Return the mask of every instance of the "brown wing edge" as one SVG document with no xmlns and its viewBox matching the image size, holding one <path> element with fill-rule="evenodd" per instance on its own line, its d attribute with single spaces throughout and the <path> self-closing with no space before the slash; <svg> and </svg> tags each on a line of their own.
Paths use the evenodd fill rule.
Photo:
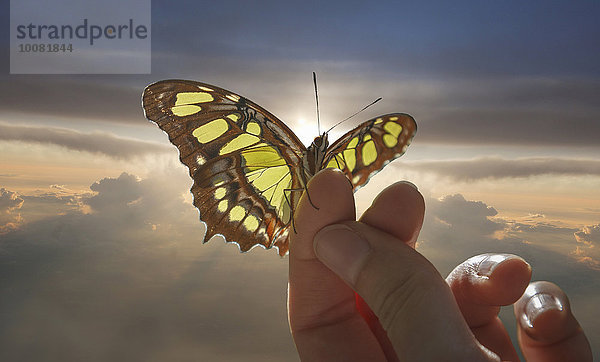
<svg viewBox="0 0 600 362">
<path fill-rule="evenodd" d="M 166 123 L 165 118 L 169 118 L 156 109 L 154 113 L 149 115 L 149 111 L 156 107 L 147 107 L 146 96 L 149 93 L 154 93 L 152 89 L 163 87 L 165 91 L 169 86 L 179 84 L 189 88 L 206 87 L 211 89 L 215 92 L 223 95 L 223 98 L 230 94 L 239 97 L 242 102 L 260 113 L 273 123 L 277 124 L 283 131 L 293 147 L 302 150 L 306 149 L 304 145 L 289 127 L 277 117 L 259 105 L 249 99 L 234 92 L 209 84 L 195 81 L 179 79 L 168 79 L 152 83 L 146 86 L 142 94 L 142 107 L 146 118 L 157 125 L 162 129 L 161 123 Z"/>
<path fill-rule="evenodd" d="M 279 256 L 284 256 L 288 250 L 287 230 L 289 229 L 289 221 L 286 225 L 277 216 L 277 211 L 265 202 L 256 200 L 257 196 L 253 193 L 250 185 L 244 180 L 235 177 L 236 173 L 229 171 L 241 167 L 241 160 L 238 154 L 234 156 L 217 160 L 216 163 L 227 164 L 224 171 L 216 173 L 209 167 L 200 168 L 197 172 L 206 174 L 193 178 L 200 180 L 194 182 L 191 190 L 194 197 L 194 205 L 199 211 L 199 216 L 204 216 L 200 219 L 206 226 L 205 243 L 216 235 L 223 237 L 227 243 L 233 243 L 237 244 L 241 252 L 246 252 L 258 245 L 266 249 L 277 246 Z M 201 198 L 201 194 L 210 195 L 218 187 L 224 187 L 232 198 L 224 212 L 218 212 L 216 206 L 222 200 Z M 220 223 L 229 213 L 231 209 L 238 205 L 243 206 L 246 211 L 244 218 L 228 228 L 219 228 Z M 252 215 L 260 219 L 260 223 L 254 232 L 247 231 L 242 225 L 245 218 Z M 224 181 L 221 185 L 215 186 L 211 179 L 217 175 Z M 265 232 L 259 232 L 263 227 Z M 224 168 L 217 165 L 217 169 Z M 207 222 L 211 219 L 215 222 Z"/>
<path fill-rule="evenodd" d="M 417 130 L 417 124 L 414 118 L 410 115 L 406 113 L 390 113 L 375 117 L 360 124 L 356 127 L 345 134 L 328 147 L 327 154 L 330 157 L 326 157 L 323 162 L 323 167 L 328 164 L 331 159 L 335 154 L 337 148 L 343 147 L 366 126 L 368 125 L 372 126 L 377 119 L 381 118 L 398 117 L 406 121 L 402 122 L 403 128 L 401 134 L 408 138 L 404 142 L 404 151 L 398 153 L 382 161 L 379 167 L 369 174 L 366 178 L 361 180 L 358 184 L 354 185 L 353 191 L 355 192 L 368 183 L 372 177 L 385 167 L 387 164 L 400 157 L 405 153 L 406 149 L 412 142 Z M 346 176 L 352 181 L 352 175 L 345 172 Z"/>
<path fill-rule="evenodd" d="M 212 89 L 217 93 L 225 95 L 230 94 L 238 96 L 245 101 L 247 105 L 255 109 L 272 121 L 277 119 L 279 127 L 283 129 L 287 136 L 298 145 L 304 146 L 294 133 L 282 122 L 276 117 L 255 103 L 235 93 L 213 85 L 194 81 L 175 79 L 163 80 L 149 84 L 142 93 L 141 102 L 144 115 L 149 121 L 156 124 L 162 131 L 166 133 L 170 141 L 181 134 L 172 134 L 167 131 L 168 125 L 174 124 L 176 120 L 161 112 L 159 106 L 162 103 L 154 96 L 159 93 L 153 90 L 160 87 L 164 91 L 168 90 L 174 92 L 176 84 L 182 84 L 190 88 L 205 87 Z M 194 198 L 194 205 L 198 212 L 199 220 L 205 225 L 205 232 L 203 236 L 203 243 L 207 243 L 211 239 L 216 236 L 222 237 L 226 243 L 238 245 L 237 246 L 241 254 L 260 246 L 264 249 L 276 248 L 279 256 L 284 257 L 289 251 L 289 225 L 278 226 L 277 235 L 271 240 L 271 244 L 267 246 L 258 242 L 251 244 L 246 244 L 230 240 L 222 233 L 215 232 L 213 227 L 209 226 L 208 223 L 202 220 L 202 214 L 198 205 L 200 201 L 195 195 L 194 190 L 198 185 L 193 173 L 198 170 L 194 170 L 184 160 L 181 149 L 172 142 L 171 143 L 178 148 L 180 161 L 188 167 L 189 174 L 194 182 L 190 190 Z"/>
</svg>

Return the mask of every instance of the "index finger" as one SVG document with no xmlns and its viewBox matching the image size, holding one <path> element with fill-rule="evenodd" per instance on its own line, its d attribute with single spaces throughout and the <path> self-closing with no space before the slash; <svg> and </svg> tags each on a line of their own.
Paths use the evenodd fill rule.
<svg viewBox="0 0 600 362">
<path fill-rule="evenodd" d="M 312 178 L 308 185 L 309 200 L 306 193 L 302 196 L 295 214 L 296 233 L 290 230 L 288 310 L 291 330 L 299 353 L 302 360 L 357 360 L 384 361 L 385 357 L 377 341 L 356 309 L 354 291 L 334 273 L 316 258 L 313 247 L 313 240 L 316 233 L 327 225 L 355 220 L 354 198 L 351 184 L 344 174 L 337 170 L 327 169 L 320 172 Z"/>
<path fill-rule="evenodd" d="M 424 198 L 412 183 L 401 181 L 393 184 L 384 189 L 375 199 L 370 207 L 361 216 L 360 221 L 394 236 L 397 240 L 405 243 L 411 247 L 415 247 L 417 237 L 423 223 L 425 208 Z M 398 361 L 392 344 L 388 338 L 387 333 L 381 325 L 377 317 L 363 299 L 357 293 L 356 297 L 357 307 L 381 346 L 389 361 Z"/>
</svg>

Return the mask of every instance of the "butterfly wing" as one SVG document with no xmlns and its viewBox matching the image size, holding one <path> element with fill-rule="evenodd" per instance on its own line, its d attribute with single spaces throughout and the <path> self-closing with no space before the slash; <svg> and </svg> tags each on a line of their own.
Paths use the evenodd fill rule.
<svg viewBox="0 0 600 362">
<path fill-rule="evenodd" d="M 258 244 L 268 248 L 277 246 L 281 256 L 288 251 L 288 232 L 292 216 L 291 206 L 296 204 L 300 195 L 284 190 L 300 188 L 299 167 L 305 147 L 285 124 L 258 105 L 243 97 L 218 87 L 198 82 L 182 80 L 166 80 L 149 85 L 143 93 L 143 107 L 147 118 L 155 123 L 168 134 L 170 140 L 179 150 L 181 161 L 187 166 L 194 181 L 191 191 L 194 198 L 194 205 L 199 209 L 201 218 L 207 225 L 206 243 L 213 235 L 222 234 L 229 242 L 236 242 L 243 252 Z"/>
<path fill-rule="evenodd" d="M 388 163 L 404 154 L 416 132 L 417 127 L 414 119 L 409 115 L 401 113 L 394 113 L 385 115 L 366 121 L 344 135 L 329 147 L 323 162 L 322 168 L 337 168 L 343 171 L 351 181 L 355 190 L 366 184 L 371 177 L 378 172 Z"/>
</svg>

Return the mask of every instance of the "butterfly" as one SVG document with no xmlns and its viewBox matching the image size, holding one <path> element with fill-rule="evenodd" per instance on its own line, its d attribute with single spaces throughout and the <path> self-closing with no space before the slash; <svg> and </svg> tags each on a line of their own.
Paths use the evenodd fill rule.
<svg viewBox="0 0 600 362">
<path fill-rule="evenodd" d="M 167 133 L 171 143 L 178 148 L 181 162 L 186 165 L 194 182 L 191 191 L 202 220 L 207 224 L 205 242 L 218 233 L 228 241 L 237 243 L 241 251 L 246 251 L 257 245 L 267 248 L 276 247 L 281 257 L 288 253 L 289 234 L 293 220 L 293 212 L 311 177 L 323 168 L 336 168 L 341 170 L 351 182 L 355 191 L 368 182 L 371 177 L 391 161 L 404 153 L 416 132 L 416 122 L 410 115 L 402 113 L 386 114 L 367 121 L 350 131 L 329 146 L 327 131 L 315 138 L 308 149 L 284 123 L 260 106 L 244 97 L 213 85 L 187 80 L 164 80 L 147 86 L 143 93 L 142 100 L 145 116 Z"/>
</svg>

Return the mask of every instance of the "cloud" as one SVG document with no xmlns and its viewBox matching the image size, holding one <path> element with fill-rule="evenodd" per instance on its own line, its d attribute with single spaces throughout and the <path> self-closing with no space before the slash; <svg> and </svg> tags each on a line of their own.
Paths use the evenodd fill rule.
<svg viewBox="0 0 600 362">
<path fill-rule="evenodd" d="M 217 52 L 210 55 L 203 52 L 203 69 L 211 69 L 202 76 L 198 75 L 197 54 L 170 52 L 153 58 L 153 64 L 158 71 L 152 76 L 131 78 L 127 84 L 109 80 L 102 82 L 86 79 L 60 80 L 42 77 L 34 81 L 17 77 L 0 84 L 0 90 L 7 95 L 0 100 L 0 108 L 4 111 L 116 122 L 145 123 L 140 103 L 140 97 L 145 85 L 163 78 L 187 78 L 215 84 L 252 99 L 292 126 L 299 117 L 312 117 L 314 105 L 310 76 L 311 70 L 323 70 L 319 86 L 320 91 L 322 119 L 331 126 L 380 95 L 384 100 L 353 120 L 354 124 L 386 112 L 404 112 L 412 114 L 419 124 L 417 142 L 469 145 L 572 146 L 598 147 L 596 135 L 600 133 L 600 111 L 595 100 L 600 88 L 600 81 L 558 75 L 540 76 L 511 75 L 495 77 L 476 75 L 447 79 L 410 76 L 398 72 L 397 65 L 387 68 L 375 67 L 371 60 L 353 58 L 342 62 L 338 59 L 302 60 L 263 59 L 259 61 L 227 56 Z M 31 108 L 31 98 L 36 100 L 36 106 Z M 176 74 L 171 64 L 178 64 Z"/>
<path fill-rule="evenodd" d="M 468 160 L 419 161 L 408 161 L 398 162 L 396 167 L 434 173 L 460 181 L 469 181 L 483 179 L 493 179 L 527 177 L 552 174 L 557 175 L 591 175 L 600 176 L 600 161 L 591 159 L 578 159 L 543 157 L 520 158 L 511 160 L 497 157 L 484 157 Z"/>
<path fill-rule="evenodd" d="M 65 208 L 69 190 L 58 185 L 44 195 L 20 197 L 27 203 L 44 203 L 48 208 L 56 204 L 63 214 L 48 212 L 45 217 L 4 235 L 0 241 L 0 309 L 12 313 L 0 313 L 3 337 L 0 341 L 0 360 L 74 359 L 95 361 L 110 360 L 147 361 L 202 359 L 218 361 L 239 360 L 292 360 L 297 358 L 288 330 L 285 306 L 287 279 L 287 263 L 273 252 L 260 249 L 241 255 L 236 246 L 215 240 L 203 245 L 204 228 L 194 207 L 183 199 L 190 182 L 185 170 L 179 168 L 142 179 L 127 173 L 99 180 L 91 185 L 89 194 L 69 195 L 90 210 L 85 214 L 81 208 Z M 457 194 L 437 199 L 427 199 L 427 214 L 418 249 L 428 257 L 444 275 L 469 256 L 485 252 L 509 252 L 521 255 L 533 265 L 535 277 L 553 280 L 567 291 L 574 305 L 585 307 L 584 329 L 595 331 L 586 320 L 594 320 L 595 309 L 587 307 L 589 293 L 598 284 L 593 269 L 570 256 L 550 251 L 541 244 L 523 243 L 524 227 L 516 228 L 512 235 L 501 237 L 497 235 L 511 228 L 511 222 L 499 218 L 495 208 L 480 201 L 468 200 Z M 531 233 L 543 234 L 541 227 L 526 230 Z M 552 225 L 548 224 L 544 230 L 550 234 Z"/>
<path fill-rule="evenodd" d="M 437 200 L 430 200 L 428 207 L 429 213 L 433 218 L 430 228 L 446 230 L 455 237 L 462 237 L 459 235 L 474 237 L 489 237 L 494 233 L 504 228 L 504 224 L 490 220 L 490 217 L 497 216 L 497 211 L 493 208 L 480 201 L 470 201 L 465 199 L 463 195 L 459 194 L 449 195 Z"/>
<path fill-rule="evenodd" d="M 600 226 L 595 225 L 579 229 L 563 226 L 559 222 L 549 221 L 540 215 L 528 215 L 518 220 L 512 220 L 499 217 L 496 209 L 481 201 L 466 200 L 462 194 L 447 195 L 439 199 L 426 198 L 426 214 L 423 228 L 419 237 L 418 249 L 428 257 L 435 261 L 435 265 L 445 272 L 449 272 L 455 265 L 473 255 L 486 252 L 509 252 L 534 260 L 546 252 L 558 252 L 565 260 L 570 259 L 572 263 L 580 261 L 582 256 L 589 256 L 593 259 L 600 259 L 589 253 L 593 248 L 593 244 L 597 243 Z M 574 245 L 574 233 L 580 245 Z M 583 255 L 584 246 L 588 252 Z M 589 268 L 594 265 L 588 263 Z"/>
<path fill-rule="evenodd" d="M 395 97 L 391 99 L 392 103 L 406 105 L 404 111 L 412 114 L 420 125 L 416 140 L 420 142 L 467 145 L 483 145 L 560 146 L 586 146 L 598 148 L 596 136 L 600 131 L 600 125 L 596 121 L 600 115 L 600 110 L 592 99 L 600 90 L 600 82 L 560 77 L 508 76 L 498 77 L 467 78 L 462 80 L 415 81 L 409 84 L 397 85 L 399 91 Z"/>
<path fill-rule="evenodd" d="M 0 240 L 0 309 L 11 313 L 0 313 L 2 336 L 0 340 L 0 360 L 40 360 L 135 361 L 193 360 L 232 361 L 294 360 L 297 356 L 288 330 L 286 314 L 287 263 L 272 251 L 257 250 L 242 256 L 236 246 L 215 240 L 203 245 L 204 228 L 194 207 L 183 199 L 190 181 L 185 171 L 177 169 L 142 179 L 127 173 L 97 181 L 90 188 L 91 194 L 80 198 L 91 210 L 86 215 L 76 208 L 60 216 L 50 213 L 44 218 L 2 236 Z M 48 204 L 61 204 L 62 193 L 43 195 Z"/>
<path fill-rule="evenodd" d="M 106 81 L 111 77 L 105 76 L 104 81 L 100 81 L 96 78 L 92 80 L 78 80 L 73 77 L 66 76 L 61 78 L 40 76 L 35 78 L 14 78 L 0 82 L 0 92 L 4 95 L 0 99 L 0 109 L 13 112 L 39 114 L 47 116 L 63 116 L 81 119 L 98 119 L 116 122 L 143 122 L 144 119 L 140 101 L 141 93 L 145 85 L 141 81 L 138 87 Z"/>
<path fill-rule="evenodd" d="M 502 253 L 511 253 L 520 255 L 528 260 L 533 259 L 534 254 L 526 239 L 520 235 L 505 233 L 511 226 L 510 221 L 497 217 L 498 211 L 494 208 L 481 201 L 466 200 L 462 194 L 453 194 L 438 199 L 429 197 L 426 198 L 426 211 L 424 224 L 418 239 L 417 250 L 433 262 L 442 275 L 446 275 L 458 264 L 472 256 L 483 253 L 495 252 Z"/>
<path fill-rule="evenodd" d="M 576 246 L 576 249 L 571 253 L 576 260 L 583 264 L 588 265 L 592 269 L 600 271 L 600 259 L 597 257 L 593 257 L 589 255 L 589 250 L 580 246 Z"/>
<path fill-rule="evenodd" d="M 600 224 L 586 226 L 573 234 L 577 243 L 576 248 L 572 253 L 575 258 L 579 261 L 590 266 L 592 268 L 600 271 L 600 251 L 597 246 L 600 245 Z"/>
<path fill-rule="evenodd" d="M 598 244 L 600 244 L 600 224 L 595 224 L 597 225 L 592 225 L 583 227 L 580 231 L 574 233 L 577 242 L 585 245 L 589 247 L 593 247 Z"/>
<path fill-rule="evenodd" d="M 460 194 L 446 196 L 438 199 L 430 197 L 426 198 L 426 213 L 423 227 L 418 240 L 417 249 L 433 261 L 436 266 L 443 274 L 447 274 L 457 265 L 471 256 L 482 253 L 491 252 L 512 252 L 522 254 L 524 246 L 519 238 L 507 238 L 501 241 L 494 235 L 508 227 L 508 223 L 504 220 L 496 218 L 492 220 L 498 213 L 496 209 L 480 201 L 467 200 Z"/>
<path fill-rule="evenodd" d="M 538 246 L 550 250 L 555 250 L 567 256 L 574 246 L 573 233 L 578 229 L 563 225 L 558 221 L 552 221 L 536 219 L 532 219 L 528 217 L 523 217 L 518 220 L 505 220 L 506 227 L 502 232 L 502 237 L 521 241 L 528 244 Z"/>
<path fill-rule="evenodd" d="M 104 132 L 98 132 L 84 133 L 70 129 L 40 126 L 19 126 L 0 123 L 0 140 L 9 141 L 16 141 L 45 144 L 51 144 L 60 146 L 77 151 L 82 151 L 100 154 L 114 158 L 121 159 L 126 159 L 151 153 L 158 153 L 167 151 L 171 148 L 161 144 L 116 136 L 112 134 Z"/>
<path fill-rule="evenodd" d="M 89 192 L 79 193 L 74 192 L 65 188 L 57 189 L 51 186 L 50 191 L 44 192 L 37 192 L 32 195 L 20 195 L 24 202 L 21 209 L 21 214 L 26 215 L 24 222 L 29 223 L 44 219 L 51 215 L 65 215 L 70 213 L 74 213 L 86 212 L 87 205 L 82 202 L 91 196 Z"/>
<path fill-rule="evenodd" d="M 104 211 L 113 209 L 127 207 L 132 202 L 139 199 L 142 193 L 140 186 L 140 180 L 135 176 L 124 173 L 115 179 L 111 178 L 105 178 L 91 185 L 90 188 L 93 191 L 98 193 L 87 200 L 86 203 L 91 206 L 94 211 Z"/>
<path fill-rule="evenodd" d="M 0 188 L 0 235 L 8 232 L 17 228 L 22 221 L 21 215 L 18 211 L 23 205 L 24 201 L 17 193 L 7 190 L 4 188 Z"/>
<path fill-rule="evenodd" d="M 565 254 L 569 256 L 579 263 L 588 267 L 593 270 L 600 271 L 600 251 L 596 246 L 600 241 L 600 224 L 596 225 L 585 226 L 579 229 L 560 225 L 560 222 L 540 221 L 526 216 L 523 222 L 515 221 L 506 221 L 506 226 L 503 233 L 506 237 L 519 240 L 534 245 L 553 250 L 560 250 Z"/>
<path fill-rule="evenodd" d="M 568 294 L 574 312 L 591 342 L 600 338 L 600 326 L 596 322 L 600 316 L 597 306 L 598 292 L 600 288 L 600 270 L 588 252 L 581 254 L 572 251 L 574 242 L 573 233 L 578 230 L 537 218 L 533 218 L 527 223 L 499 218 L 496 209 L 480 201 L 467 200 L 461 195 L 457 194 L 438 199 L 426 198 L 426 214 L 417 249 L 433 263 L 443 276 L 447 275 L 453 268 L 471 256 L 491 252 L 516 254 L 524 258 L 532 267 L 532 280 L 549 280 L 560 286 Z M 598 224 L 581 230 L 580 238 L 597 240 Z M 514 325 L 514 316 L 509 307 L 503 307 L 502 319 L 507 326 Z M 507 328 L 513 341 L 517 341 L 514 329 Z"/>
</svg>

